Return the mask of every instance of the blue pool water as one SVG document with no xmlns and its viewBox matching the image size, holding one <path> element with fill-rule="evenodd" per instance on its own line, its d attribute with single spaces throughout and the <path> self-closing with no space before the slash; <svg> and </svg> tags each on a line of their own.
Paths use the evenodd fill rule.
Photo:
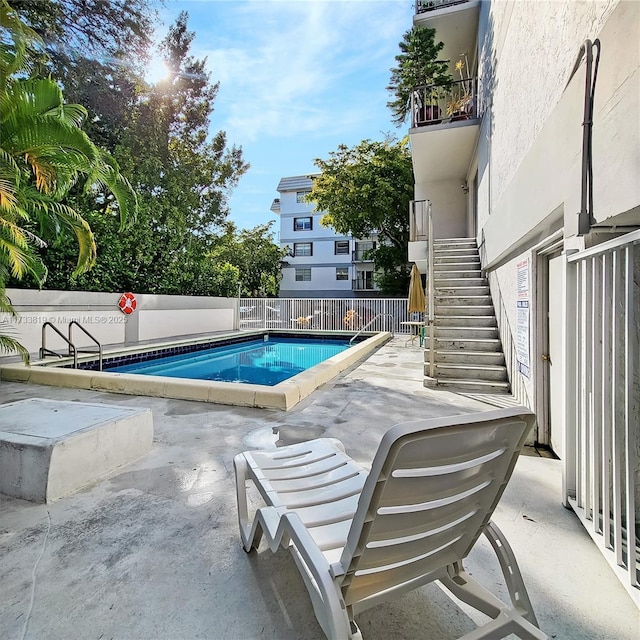
<svg viewBox="0 0 640 640">
<path fill-rule="evenodd" d="M 215 347 L 209 349 L 108 368 L 114 372 L 216 381 L 240 382 L 273 386 L 349 348 L 349 342 L 340 340 L 317 340 L 270 337 L 267 342 L 262 339 Z"/>
</svg>

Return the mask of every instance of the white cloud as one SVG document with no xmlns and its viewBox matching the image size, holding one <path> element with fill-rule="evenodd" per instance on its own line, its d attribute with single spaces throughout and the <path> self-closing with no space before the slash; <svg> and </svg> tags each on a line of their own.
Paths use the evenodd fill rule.
<svg viewBox="0 0 640 640">
<path fill-rule="evenodd" d="M 366 116 L 367 94 L 384 92 L 384 85 L 367 87 L 362 79 L 382 64 L 391 67 L 402 33 L 408 28 L 406 0 L 385 2 L 333 1 L 279 2 L 262 0 L 258 2 L 224 3 L 224 23 L 208 27 L 197 24 L 189 25 L 199 33 L 193 50 L 196 57 L 207 56 L 213 80 L 221 83 L 216 109 L 224 122 L 216 121 L 216 126 L 227 131 L 229 139 L 240 143 L 253 141 L 261 137 L 292 137 L 330 131 L 338 133 L 350 130 L 356 122 Z M 349 99 L 358 93 L 359 105 Z"/>
</svg>

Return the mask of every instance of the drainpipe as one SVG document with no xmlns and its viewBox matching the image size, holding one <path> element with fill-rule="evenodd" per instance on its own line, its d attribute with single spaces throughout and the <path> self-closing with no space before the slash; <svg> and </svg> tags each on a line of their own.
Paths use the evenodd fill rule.
<svg viewBox="0 0 640 640">
<path fill-rule="evenodd" d="M 589 232 L 594 221 L 593 214 L 593 179 L 592 146 L 593 109 L 595 89 L 601 46 L 599 38 L 593 42 L 587 38 L 582 45 L 577 59 L 569 79 L 569 83 L 577 71 L 584 56 L 586 64 L 583 124 L 582 164 L 581 179 L 581 207 L 578 216 L 578 236 L 584 236 Z M 597 48 L 595 62 L 593 58 L 593 47 Z"/>
</svg>

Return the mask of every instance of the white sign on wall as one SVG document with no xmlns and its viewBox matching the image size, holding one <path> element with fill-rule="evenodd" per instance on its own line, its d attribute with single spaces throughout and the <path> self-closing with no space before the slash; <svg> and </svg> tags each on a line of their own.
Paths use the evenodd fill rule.
<svg viewBox="0 0 640 640">
<path fill-rule="evenodd" d="M 530 301 L 529 278 L 529 261 L 528 258 L 517 263 L 517 321 L 516 346 L 518 365 L 518 371 L 529 379 L 530 375 Z"/>
</svg>

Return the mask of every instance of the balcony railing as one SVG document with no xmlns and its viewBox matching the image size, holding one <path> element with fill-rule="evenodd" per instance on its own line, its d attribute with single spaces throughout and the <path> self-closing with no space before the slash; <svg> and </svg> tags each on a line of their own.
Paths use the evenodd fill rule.
<svg viewBox="0 0 640 640">
<path fill-rule="evenodd" d="M 465 4 L 471 0 L 416 0 L 415 7 L 415 13 L 418 14 L 427 12 L 451 6 Z"/>
<path fill-rule="evenodd" d="M 436 84 L 417 87 L 412 94 L 411 102 L 412 128 L 474 119 L 478 117 L 477 100 L 477 77 L 454 81 L 447 85 Z"/>
<path fill-rule="evenodd" d="M 355 291 L 374 290 L 375 286 L 373 280 L 353 279 L 352 282 L 352 290 Z"/>
<path fill-rule="evenodd" d="M 373 257 L 369 257 L 368 253 L 375 249 L 375 243 L 371 242 L 372 243 L 357 243 L 356 248 L 352 253 L 352 258 L 353 262 L 373 261 Z"/>
</svg>

